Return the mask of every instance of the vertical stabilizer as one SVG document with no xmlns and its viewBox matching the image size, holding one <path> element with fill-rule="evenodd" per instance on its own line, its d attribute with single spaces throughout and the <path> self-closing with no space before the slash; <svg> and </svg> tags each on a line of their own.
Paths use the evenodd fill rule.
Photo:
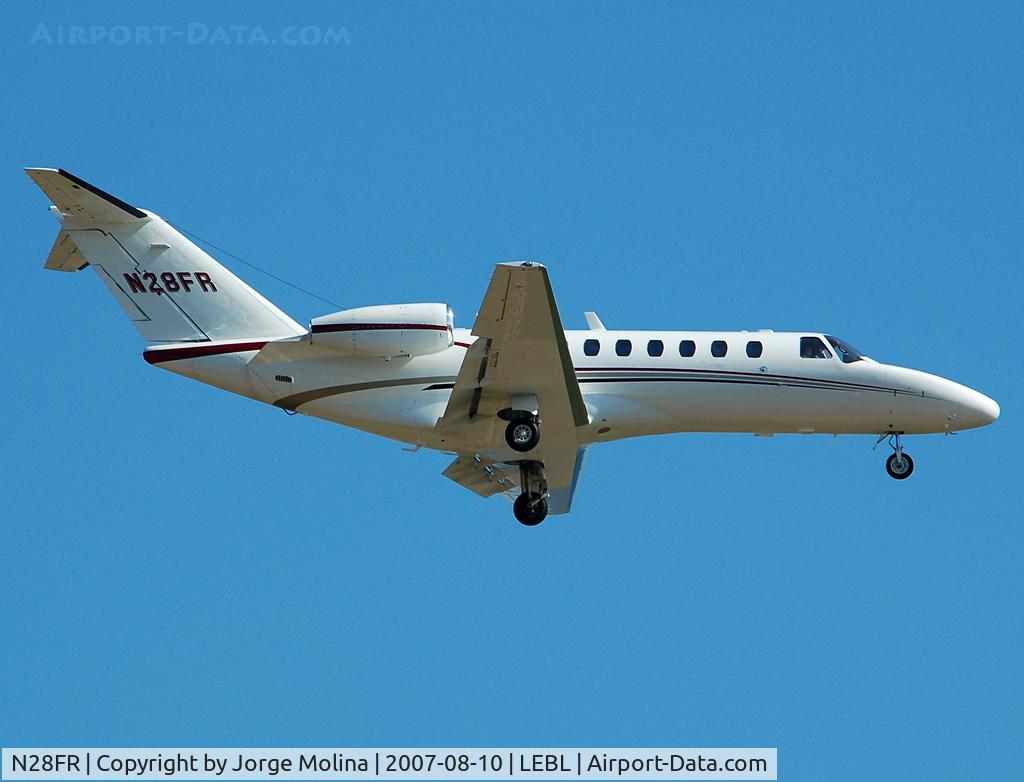
<svg viewBox="0 0 1024 782">
<path fill-rule="evenodd" d="M 158 216 L 139 209 L 62 170 L 33 168 L 25 170 L 53 203 L 52 209 L 62 227 L 44 268 L 72 272 L 90 265 L 148 343 L 195 342 L 240 339 L 276 339 L 305 334 L 305 329 Z"/>
</svg>

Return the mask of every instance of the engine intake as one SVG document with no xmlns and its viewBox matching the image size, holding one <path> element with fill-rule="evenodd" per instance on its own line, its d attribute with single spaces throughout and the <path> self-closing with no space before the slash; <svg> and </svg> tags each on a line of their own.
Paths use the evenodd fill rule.
<svg viewBox="0 0 1024 782">
<path fill-rule="evenodd" d="M 381 305 L 345 310 L 313 319 L 310 325 L 310 344 L 330 347 L 343 355 L 384 357 L 429 355 L 450 348 L 454 342 L 452 313 L 446 304 L 436 303 Z"/>
</svg>

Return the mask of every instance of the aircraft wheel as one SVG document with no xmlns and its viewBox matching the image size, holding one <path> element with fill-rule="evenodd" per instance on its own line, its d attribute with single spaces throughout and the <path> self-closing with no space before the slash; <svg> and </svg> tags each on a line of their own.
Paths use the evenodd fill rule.
<svg viewBox="0 0 1024 782">
<path fill-rule="evenodd" d="M 524 492 L 515 500 L 513 508 L 517 520 L 525 526 L 535 526 L 539 524 L 545 519 L 548 512 L 548 504 L 546 499 L 540 494 L 533 492 Z"/>
<path fill-rule="evenodd" d="M 893 478 L 899 480 L 903 480 L 909 477 L 912 473 L 914 469 L 914 462 L 908 454 L 904 453 L 899 457 L 894 453 L 886 460 L 886 472 Z"/>
<path fill-rule="evenodd" d="M 540 437 L 539 427 L 535 422 L 527 418 L 522 417 L 511 420 L 506 428 L 505 435 L 508 446 L 518 452 L 526 452 L 535 448 L 539 441 Z"/>
</svg>

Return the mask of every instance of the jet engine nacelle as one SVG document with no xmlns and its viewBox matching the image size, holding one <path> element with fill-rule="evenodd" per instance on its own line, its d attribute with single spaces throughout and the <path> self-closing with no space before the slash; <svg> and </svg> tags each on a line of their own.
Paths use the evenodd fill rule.
<svg viewBox="0 0 1024 782">
<path fill-rule="evenodd" d="M 313 319 L 310 325 L 310 344 L 329 347 L 344 355 L 384 357 L 426 355 L 439 352 L 452 346 L 454 341 L 452 312 L 445 303 L 420 303 L 414 304 L 380 305 L 345 310 Z"/>
</svg>

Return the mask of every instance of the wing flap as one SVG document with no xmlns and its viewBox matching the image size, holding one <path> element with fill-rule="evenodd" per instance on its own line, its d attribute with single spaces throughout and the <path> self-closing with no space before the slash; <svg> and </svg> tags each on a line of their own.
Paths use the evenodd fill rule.
<svg viewBox="0 0 1024 782">
<path fill-rule="evenodd" d="M 459 455 L 442 474 L 482 497 L 486 498 L 499 493 L 507 493 L 517 488 L 517 482 L 510 473 L 503 470 L 491 460 L 483 458 L 477 455 L 471 456 Z"/>
</svg>

